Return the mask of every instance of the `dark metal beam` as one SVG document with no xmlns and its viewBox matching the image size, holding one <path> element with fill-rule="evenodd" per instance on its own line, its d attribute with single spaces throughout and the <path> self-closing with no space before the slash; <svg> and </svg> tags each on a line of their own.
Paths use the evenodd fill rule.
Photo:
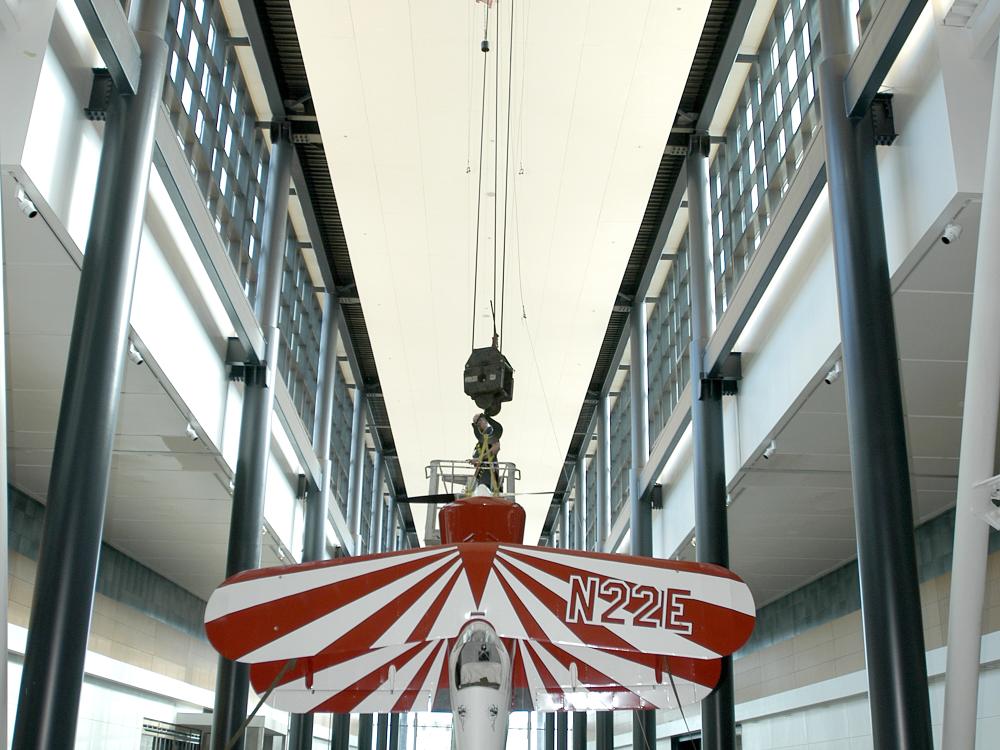
<svg viewBox="0 0 1000 750">
<path fill-rule="evenodd" d="M 76 303 L 50 479 L 12 747 L 18 750 L 69 748 L 74 744 L 107 497 L 128 337 L 129 323 L 154 136 L 168 56 L 165 37 L 168 0 L 134 0 L 131 21 L 143 58 L 135 95 L 115 97 L 108 112 L 91 220 Z"/>
<path fill-rule="evenodd" d="M 690 352 L 691 372 L 691 406 L 696 544 L 697 561 L 728 567 L 729 561 L 722 402 L 720 389 L 713 388 L 706 382 L 705 351 L 711 333 L 710 322 L 711 313 L 709 282 L 712 267 L 709 180 L 709 141 L 706 134 L 692 136 L 688 160 L 691 336 Z M 722 674 L 715 690 L 702 701 L 702 747 L 706 750 L 736 750 L 736 739 L 731 657 L 722 660 Z"/>
<path fill-rule="evenodd" d="M 933 747 L 919 587 L 917 577 L 911 490 L 892 300 L 878 170 L 871 117 L 850 120 L 845 103 L 845 77 L 850 62 L 847 14 L 839 3 L 820 3 L 820 27 L 824 56 L 818 67 L 818 90 L 826 140 L 827 165 L 847 410 L 865 649 L 874 745 L 881 750 L 929 750 Z"/>
<path fill-rule="evenodd" d="M 281 282 L 286 238 L 292 145 L 286 129 L 282 128 L 275 134 L 271 152 L 270 171 L 266 189 L 262 230 L 262 248 L 266 263 L 257 305 L 257 315 L 266 340 L 266 362 L 246 367 L 238 455 L 235 473 L 226 570 L 227 577 L 259 566 L 266 480 L 270 451 L 271 423 L 275 390 L 273 386 L 279 377 L 277 366 L 280 333 L 277 328 Z M 249 690 L 249 666 L 219 657 L 212 734 L 213 750 L 223 750 L 238 730 L 246 715 Z M 233 746 L 234 750 L 242 750 L 245 739 L 241 736 Z"/>
</svg>

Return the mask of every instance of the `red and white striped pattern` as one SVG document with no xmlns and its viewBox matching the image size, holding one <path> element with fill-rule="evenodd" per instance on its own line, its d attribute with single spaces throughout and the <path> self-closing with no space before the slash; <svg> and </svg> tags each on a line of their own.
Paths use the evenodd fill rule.
<svg viewBox="0 0 1000 750">
<path fill-rule="evenodd" d="M 627 710 L 677 707 L 677 698 L 683 707 L 701 700 L 714 688 L 719 676 L 720 660 L 694 660 L 598 649 L 515 640 L 506 642 L 512 655 L 513 710 Z M 450 710 L 447 657 L 453 642 L 444 639 L 407 646 L 392 646 L 350 655 L 339 655 L 320 661 L 299 660 L 283 677 L 268 700 L 276 709 L 299 713 L 319 712 L 360 713 Z M 265 693 L 285 665 L 284 661 L 252 665 L 251 678 L 256 692 Z"/>
<path fill-rule="evenodd" d="M 230 578 L 209 598 L 205 628 L 214 647 L 227 658 L 251 663 L 255 688 L 265 691 L 288 660 L 297 660 L 273 695 L 274 705 L 292 711 L 405 711 L 447 707 L 447 647 L 471 617 L 486 620 L 509 645 L 513 659 L 514 707 L 536 710 L 666 707 L 676 704 L 675 687 L 682 704 L 699 700 L 716 685 L 719 657 L 737 650 L 751 634 L 755 609 L 748 587 L 729 570 L 711 565 L 495 543 L 465 543 L 378 555 L 250 571 Z"/>
</svg>

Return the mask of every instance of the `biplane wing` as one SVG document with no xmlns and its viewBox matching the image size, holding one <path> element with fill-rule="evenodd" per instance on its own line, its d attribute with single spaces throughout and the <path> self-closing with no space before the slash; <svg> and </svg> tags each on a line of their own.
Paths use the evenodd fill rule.
<svg viewBox="0 0 1000 750">
<path fill-rule="evenodd" d="M 512 710 L 628 710 L 684 706 L 700 701 L 716 686 L 720 673 L 720 660 L 698 660 L 519 640 L 506 641 L 512 656 Z M 251 668 L 251 680 L 258 694 L 273 688 L 268 702 L 277 709 L 293 712 L 373 713 L 451 710 L 446 658 L 454 641 L 443 639 L 414 644 L 389 646 L 351 654 L 338 653 L 315 659 L 300 659 L 282 674 L 285 662 L 255 663 Z"/>
<path fill-rule="evenodd" d="M 463 543 L 370 556 L 247 571 L 229 579 L 213 593 L 206 610 L 206 631 L 214 647 L 227 658 L 252 663 L 323 658 L 393 647 L 404 649 L 456 637 L 470 617 L 487 620 L 501 638 L 562 647 L 592 648 L 708 660 L 732 653 L 746 641 L 753 627 L 755 610 L 749 588 L 729 570 L 713 565 L 499 543 Z"/>
</svg>

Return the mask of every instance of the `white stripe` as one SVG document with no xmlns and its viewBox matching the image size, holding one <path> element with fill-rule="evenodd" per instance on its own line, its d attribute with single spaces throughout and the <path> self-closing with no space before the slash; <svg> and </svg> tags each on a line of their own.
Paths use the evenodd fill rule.
<svg viewBox="0 0 1000 750">
<path fill-rule="evenodd" d="M 392 644 L 406 642 L 410 635 L 421 619 L 428 611 L 432 603 L 444 588 L 453 574 L 461 565 L 460 560 L 455 559 L 450 568 L 444 572 L 434 584 L 418 598 L 416 602 L 388 628 L 382 636 L 372 646 L 379 647 Z"/>
<path fill-rule="evenodd" d="M 527 639 L 528 635 L 526 629 L 501 584 L 498 575 L 498 570 L 495 566 L 491 572 L 484 590 L 483 601 L 483 608 L 486 618 L 498 633 L 503 633 L 505 637 L 511 637 L 517 639 Z"/>
<path fill-rule="evenodd" d="M 436 639 L 455 638 L 465 624 L 469 614 L 477 609 L 472 594 L 466 575 L 461 575 L 444 602 L 438 615 L 430 629 L 426 639 Z"/>
<path fill-rule="evenodd" d="M 691 590 L 699 600 L 754 616 L 756 611 L 751 592 L 747 586 L 740 581 L 705 573 L 664 568 L 624 560 L 619 561 L 588 557 L 576 552 L 534 547 L 513 547 L 501 545 L 498 553 L 506 559 L 512 553 L 518 553 L 537 559 L 567 566 L 579 570 L 633 583 L 649 585 L 662 589 L 669 588 Z M 568 584 L 562 583 L 568 589 Z"/>
<path fill-rule="evenodd" d="M 209 622 L 225 615 L 272 601 L 396 566 L 439 554 L 447 548 L 431 547 L 404 554 L 374 557 L 353 562 L 345 562 L 308 570 L 292 570 L 286 573 L 278 573 L 265 577 L 221 586 L 212 594 L 206 607 L 205 622 Z M 451 547 L 451 558 L 458 554 L 455 547 Z"/>
<path fill-rule="evenodd" d="M 272 641 L 241 657 L 239 661 L 249 663 L 271 661 L 314 655 L 356 627 L 365 620 L 421 580 L 450 564 L 454 558 L 449 557 L 425 566 L 388 585 L 367 594 L 356 600 Z"/>
</svg>

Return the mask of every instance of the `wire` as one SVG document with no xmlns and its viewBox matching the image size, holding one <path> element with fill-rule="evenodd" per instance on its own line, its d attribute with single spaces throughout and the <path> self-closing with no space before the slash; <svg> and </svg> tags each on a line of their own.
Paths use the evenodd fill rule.
<svg viewBox="0 0 1000 750">
<path fill-rule="evenodd" d="M 561 450 L 557 432 L 544 385 L 542 375 L 536 354 L 526 316 L 523 319 L 530 350 L 543 399 L 554 441 L 557 455 L 562 457 L 565 453 Z M 569 481 L 569 476 L 567 471 L 565 462 L 562 462 L 561 469 L 562 477 L 568 485 Z"/>
<path fill-rule="evenodd" d="M 493 303 L 497 301 L 497 256 L 499 216 L 497 209 L 498 197 L 499 145 L 499 127 L 500 75 L 501 53 L 502 48 L 500 42 L 501 28 L 499 6 L 496 14 L 497 38 L 497 51 L 495 63 L 494 89 L 495 87 L 494 116 L 494 178 L 493 203 L 494 211 L 493 254 L 493 286 L 492 297 Z M 497 335 L 496 324 L 495 304 L 491 305 L 494 339 Z"/>
<path fill-rule="evenodd" d="M 505 311 L 506 307 L 505 298 L 507 232 L 508 223 L 507 215 L 509 192 L 510 162 L 510 143 L 511 103 L 514 38 L 515 28 L 515 0 L 511 0 L 510 29 L 508 64 L 507 99 L 507 120 L 505 134 L 506 147 L 505 160 L 504 200 L 503 215 L 503 236 L 501 274 L 501 292 L 500 301 L 501 315 L 499 349 L 502 354 Z"/>
<path fill-rule="evenodd" d="M 483 149 L 485 136 L 485 112 L 486 92 L 488 41 L 488 27 L 489 3 L 485 8 L 484 39 L 483 50 L 483 76 L 481 114 L 481 131 L 480 138 L 478 187 L 476 218 L 475 258 L 474 277 L 474 288 L 472 312 L 472 348 L 475 348 L 476 311 L 478 291 L 478 277 L 482 186 Z"/>
</svg>

